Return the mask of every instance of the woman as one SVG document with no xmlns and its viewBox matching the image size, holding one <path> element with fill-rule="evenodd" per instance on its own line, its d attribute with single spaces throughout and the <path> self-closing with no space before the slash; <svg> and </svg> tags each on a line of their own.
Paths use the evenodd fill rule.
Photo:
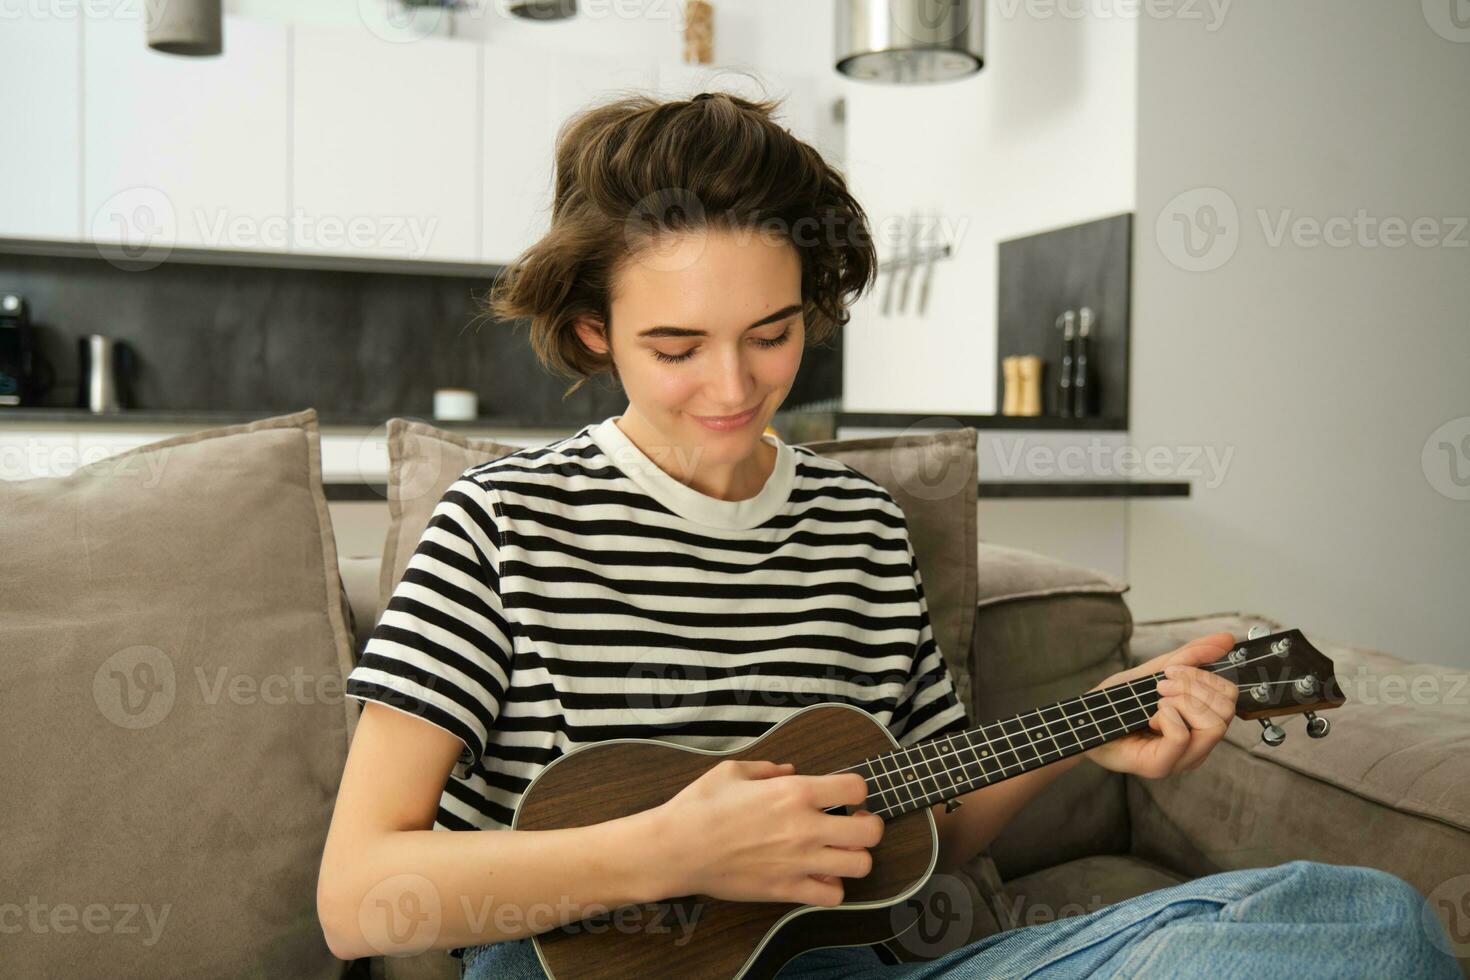
<svg viewBox="0 0 1470 980">
<path fill-rule="evenodd" d="M 842 902 L 842 878 L 865 875 L 884 824 L 874 813 L 824 814 L 824 808 L 865 803 L 868 788 L 856 773 L 798 774 L 783 759 L 721 763 L 661 807 L 586 827 L 536 832 L 509 830 L 521 793 L 542 767 L 569 750 L 608 738 L 655 737 L 709 750 L 731 749 L 813 702 L 842 701 L 866 708 L 906 746 L 971 726 L 936 645 L 903 511 L 876 481 L 764 431 L 793 384 L 805 349 L 848 321 L 847 306 L 871 284 L 876 264 L 864 213 L 837 172 L 770 118 L 775 104 L 707 94 L 668 103 L 635 96 L 581 113 L 559 133 L 551 230 L 497 281 L 490 308 L 500 319 L 530 318 L 532 345 L 546 366 L 581 379 L 610 372 L 628 395 L 625 411 L 558 441 L 465 470 L 441 499 L 347 687 L 365 705 L 342 780 L 319 880 L 319 912 L 330 947 L 341 957 L 452 948 L 466 977 L 544 977 L 529 936 L 600 909 L 688 894 L 829 906 Z M 1215 875 L 1074 918 L 1002 933 L 925 964 L 884 965 L 870 946 L 812 951 L 787 962 L 782 977 L 1132 974 L 1145 966 L 1177 976 L 1327 971 L 1340 975 L 1458 975 L 1419 925 L 1420 898 L 1405 882 L 1378 871 L 1302 863 Z M 1232 719 L 1236 688 L 1197 666 L 1220 658 L 1235 642 L 1228 632 L 1205 637 L 1102 684 L 1169 669 L 1151 730 L 1093 748 L 1085 758 L 1113 770 L 1155 778 L 1201 764 Z M 985 848 L 1027 801 L 1082 755 L 973 792 L 952 814 L 937 806 L 941 869 L 953 868 Z"/>
</svg>

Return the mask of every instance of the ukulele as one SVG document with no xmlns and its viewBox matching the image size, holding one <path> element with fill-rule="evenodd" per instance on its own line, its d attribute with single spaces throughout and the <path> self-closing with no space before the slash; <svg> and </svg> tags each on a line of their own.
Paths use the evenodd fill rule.
<svg viewBox="0 0 1470 980">
<path fill-rule="evenodd" d="M 581 747 L 552 761 L 531 781 L 515 812 L 512 829 L 541 830 L 590 825 L 659 806 L 725 758 L 794 762 L 796 773 L 817 774 L 856 771 L 868 782 L 866 803 L 827 809 L 836 815 L 867 809 L 887 822 L 867 876 L 842 879 L 845 899 L 836 907 L 777 902 L 739 902 L 695 894 L 601 912 L 532 936 L 539 961 L 551 980 L 621 980 L 626 977 L 768 979 L 794 956 L 815 948 L 877 944 L 896 939 L 919 920 L 918 901 L 906 901 L 921 890 L 935 870 L 939 843 L 932 805 L 959 806 L 956 797 L 1146 728 L 1157 702 L 1162 671 L 905 748 L 866 710 L 842 703 L 818 703 L 793 713 L 750 742 L 724 753 L 690 748 L 652 739 L 614 739 Z M 1223 658 L 1202 667 L 1238 683 L 1237 718 L 1260 720 L 1266 745 L 1280 745 L 1285 735 L 1268 716 L 1305 713 L 1310 737 L 1326 736 L 1330 723 L 1314 713 L 1346 702 L 1329 661 L 1294 628 L 1273 634 L 1257 626 Z"/>
</svg>

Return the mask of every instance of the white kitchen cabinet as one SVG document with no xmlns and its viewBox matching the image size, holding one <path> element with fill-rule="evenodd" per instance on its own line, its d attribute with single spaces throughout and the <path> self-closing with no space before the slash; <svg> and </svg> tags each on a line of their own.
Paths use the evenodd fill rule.
<svg viewBox="0 0 1470 980">
<path fill-rule="evenodd" d="M 82 240 L 139 246 L 175 245 L 254 251 L 283 250 L 287 244 L 287 27 L 229 15 L 225 18 L 223 54 L 210 57 L 183 57 L 148 49 L 141 18 L 84 18 L 84 145 Z"/>
<path fill-rule="evenodd" d="M 552 185 L 552 154 L 555 125 L 548 59 L 544 52 L 494 42 L 482 45 L 483 141 L 481 260 L 505 265 L 545 232 L 548 227 Z"/>
<path fill-rule="evenodd" d="M 31 16 L 6 19 L 0 26 L 0 101 L 8 149 L 0 157 L 0 236 L 75 241 L 80 233 L 80 18 Z"/>
<path fill-rule="evenodd" d="M 491 43 L 484 44 L 484 184 L 481 258 L 486 262 L 504 265 L 548 230 L 553 188 L 555 138 L 560 127 L 577 111 L 632 90 L 648 92 L 655 88 L 656 68 L 652 60 L 626 59 Z"/>
<path fill-rule="evenodd" d="M 298 219 L 291 247 L 293 252 L 478 262 L 479 120 L 477 44 L 431 37 L 402 43 L 384 40 L 367 31 L 299 24 L 292 28 L 292 203 Z"/>
</svg>

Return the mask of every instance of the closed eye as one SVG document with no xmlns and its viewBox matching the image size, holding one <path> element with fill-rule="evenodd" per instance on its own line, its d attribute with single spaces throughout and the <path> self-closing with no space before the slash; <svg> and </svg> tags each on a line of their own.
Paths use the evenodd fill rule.
<svg viewBox="0 0 1470 980">
<path fill-rule="evenodd" d="M 691 358 L 698 348 L 691 349 L 680 355 L 671 355 L 655 349 L 651 352 L 657 359 L 666 363 L 676 363 L 686 361 Z M 773 338 L 750 338 L 761 347 L 772 348 L 780 346 L 788 341 L 791 332 L 789 326 L 782 334 Z"/>
</svg>

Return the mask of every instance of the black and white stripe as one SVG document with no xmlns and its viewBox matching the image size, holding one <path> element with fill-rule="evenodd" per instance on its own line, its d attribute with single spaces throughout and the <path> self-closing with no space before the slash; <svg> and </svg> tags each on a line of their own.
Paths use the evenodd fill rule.
<svg viewBox="0 0 1470 980">
<path fill-rule="evenodd" d="M 970 726 L 931 631 L 926 601 L 902 510 L 879 484 L 840 462 L 776 440 L 781 455 L 764 501 L 728 503 L 672 487 L 673 478 L 613 462 L 611 419 L 547 446 L 528 449 L 465 470 L 440 500 L 346 687 L 348 695 L 419 715 L 466 743 L 439 805 L 435 829 L 459 830 L 509 828 L 519 798 L 539 770 L 565 751 L 610 738 L 656 738 L 708 750 L 726 750 L 755 737 L 792 712 L 817 702 L 842 701 L 868 710 L 906 746 Z"/>
</svg>

